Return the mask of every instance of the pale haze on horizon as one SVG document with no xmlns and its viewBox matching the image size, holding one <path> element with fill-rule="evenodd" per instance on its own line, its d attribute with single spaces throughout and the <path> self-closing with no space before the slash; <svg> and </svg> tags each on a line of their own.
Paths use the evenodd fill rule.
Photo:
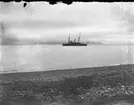
<svg viewBox="0 0 134 105">
<path fill-rule="evenodd" d="M 134 38 L 133 32 L 130 32 L 127 30 L 128 28 L 124 21 L 117 19 L 116 15 L 113 11 L 115 3 L 99 3 L 95 2 L 89 3 L 75 2 L 70 5 L 62 4 L 64 3 L 60 3 L 53 5 L 48 4 L 50 3 L 44 2 L 35 2 L 27 3 L 27 5 L 24 9 L 23 4 L 23 2 L 17 3 L 13 2 L 9 3 L 2 3 L 1 1 L 0 6 L 0 19 L 4 24 L 5 22 L 5 26 L 7 29 L 7 34 L 8 34 L 19 39 L 38 39 L 46 41 L 57 40 L 63 40 L 63 41 L 67 40 L 69 33 L 73 36 L 78 36 L 79 32 L 83 33 L 82 34 L 83 39 L 88 40 L 95 40 L 105 42 L 125 42 L 126 38 L 133 42 L 134 42 L 133 38 Z"/>
</svg>

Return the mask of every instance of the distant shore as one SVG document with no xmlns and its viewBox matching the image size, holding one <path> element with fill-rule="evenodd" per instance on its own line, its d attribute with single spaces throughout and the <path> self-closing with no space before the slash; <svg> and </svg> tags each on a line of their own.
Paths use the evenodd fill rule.
<svg viewBox="0 0 134 105">
<path fill-rule="evenodd" d="M 62 45 L 64 43 L 43 43 L 41 44 L 0 44 L 0 45 L 4 46 L 9 45 L 14 46 L 17 45 L 15 46 L 24 45 Z M 95 43 L 97 44 L 91 43 L 87 43 L 87 45 L 134 45 L 134 43 L 127 43 L 123 44 L 123 43 L 120 44 L 116 43 L 118 44 L 106 43 Z"/>
</svg>

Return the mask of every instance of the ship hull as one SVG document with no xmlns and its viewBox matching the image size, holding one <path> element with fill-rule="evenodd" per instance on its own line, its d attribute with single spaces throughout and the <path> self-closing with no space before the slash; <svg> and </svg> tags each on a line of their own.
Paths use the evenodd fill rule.
<svg viewBox="0 0 134 105">
<path fill-rule="evenodd" d="M 87 46 L 87 44 L 63 44 L 63 46 Z"/>
</svg>

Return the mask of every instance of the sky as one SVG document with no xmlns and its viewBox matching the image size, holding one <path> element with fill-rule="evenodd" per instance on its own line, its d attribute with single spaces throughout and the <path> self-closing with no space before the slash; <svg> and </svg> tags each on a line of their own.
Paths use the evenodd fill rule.
<svg viewBox="0 0 134 105">
<path fill-rule="evenodd" d="M 81 32 L 83 40 L 89 40 L 100 41 L 108 43 L 110 42 L 117 43 L 124 42 L 122 43 L 129 41 L 125 39 L 129 39 L 130 41 L 134 42 L 133 27 L 134 21 L 132 17 L 133 17 L 133 13 L 132 8 L 127 10 L 127 16 L 124 16 L 124 14 L 123 10 L 125 10 L 127 6 L 132 7 L 134 7 L 132 3 L 126 3 L 128 4 L 123 7 L 123 3 L 109 3 L 89 2 L 85 3 L 79 2 L 75 2 L 70 5 L 60 3 L 53 5 L 48 4 L 50 3 L 44 2 L 29 2 L 25 8 L 24 9 L 23 4 L 25 2 L 20 2 L 2 3 L 1 1 L 0 6 L 0 19 L 4 24 L 6 28 L 6 35 L 7 33 L 10 37 L 14 37 L 17 39 L 39 39 L 45 41 L 55 41 L 55 40 L 59 41 L 61 40 L 66 41 L 70 32 L 71 37 L 77 37 L 79 33 L 80 32 Z"/>
</svg>

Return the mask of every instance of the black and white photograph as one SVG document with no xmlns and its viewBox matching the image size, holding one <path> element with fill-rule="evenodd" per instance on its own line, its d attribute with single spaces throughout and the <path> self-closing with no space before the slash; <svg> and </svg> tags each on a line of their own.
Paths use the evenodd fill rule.
<svg viewBox="0 0 134 105">
<path fill-rule="evenodd" d="M 134 2 L 73 2 L 70 5 L 60 2 L 53 5 L 48 2 L 22 2 L 15 2 L 0 2 L 0 105 L 134 105 L 134 29 Z"/>
</svg>

